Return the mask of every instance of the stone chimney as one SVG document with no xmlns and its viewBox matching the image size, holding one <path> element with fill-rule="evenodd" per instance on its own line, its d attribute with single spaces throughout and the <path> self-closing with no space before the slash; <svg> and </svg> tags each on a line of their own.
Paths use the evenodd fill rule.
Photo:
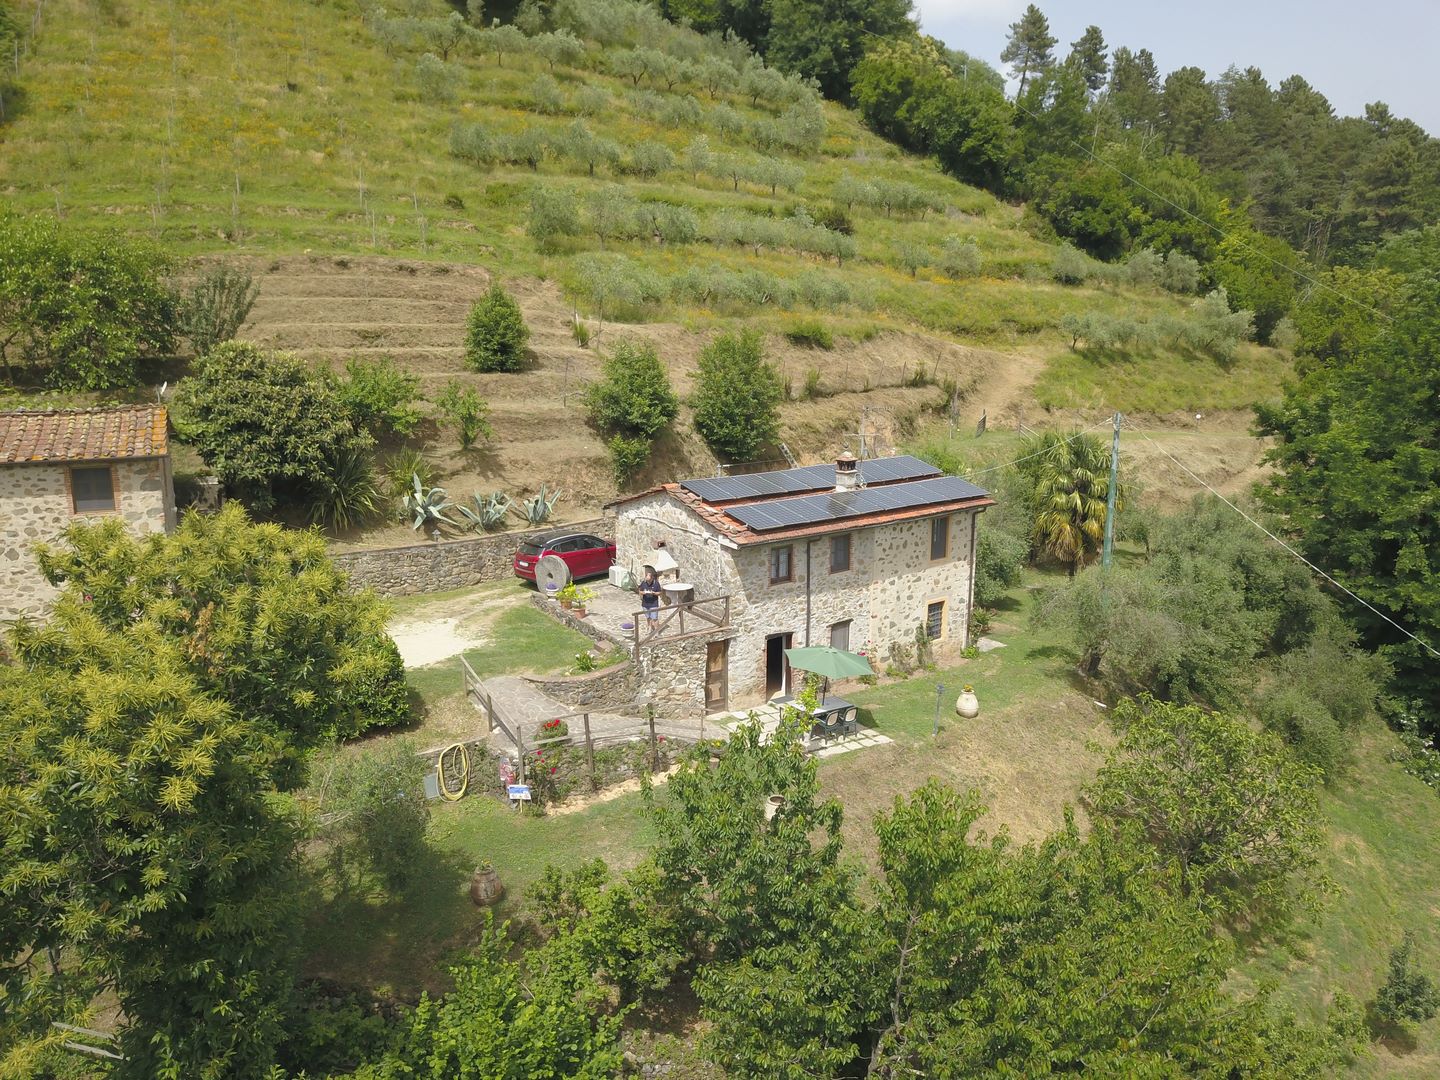
<svg viewBox="0 0 1440 1080">
<path fill-rule="evenodd" d="M 851 491 L 859 487 L 860 479 L 857 459 L 847 451 L 836 459 L 836 479 L 835 488 L 836 492 Z"/>
</svg>

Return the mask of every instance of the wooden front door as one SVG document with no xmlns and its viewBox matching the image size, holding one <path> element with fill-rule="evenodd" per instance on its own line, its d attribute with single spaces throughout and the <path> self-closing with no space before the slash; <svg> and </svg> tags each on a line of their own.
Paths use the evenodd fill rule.
<svg viewBox="0 0 1440 1080">
<path fill-rule="evenodd" d="M 708 643 L 706 657 L 705 706 L 707 713 L 722 712 L 728 708 L 728 641 L 722 640 Z"/>
</svg>

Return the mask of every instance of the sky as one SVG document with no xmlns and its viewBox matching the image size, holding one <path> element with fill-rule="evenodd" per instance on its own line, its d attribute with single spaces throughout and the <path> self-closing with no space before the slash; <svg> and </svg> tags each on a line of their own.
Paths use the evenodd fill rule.
<svg viewBox="0 0 1440 1080">
<path fill-rule="evenodd" d="M 1099 25 L 1111 50 L 1118 45 L 1152 50 L 1162 75 L 1186 64 L 1202 67 L 1212 78 L 1230 65 L 1259 67 L 1273 87 L 1290 74 L 1299 74 L 1328 98 L 1338 114 L 1360 116 L 1367 103 L 1384 100 L 1395 114 L 1411 118 L 1432 134 L 1440 134 L 1440 74 L 1435 51 L 1440 42 L 1440 0 L 1372 0 L 1360 5 L 1351 0 L 1207 0 L 1203 3 L 1153 0 L 1040 0 L 1062 57 L 1088 24 Z M 914 0 L 923 31 L 998 67 L 1009 26 L 1023 11 L 1028 0 Z"/>
</svg>

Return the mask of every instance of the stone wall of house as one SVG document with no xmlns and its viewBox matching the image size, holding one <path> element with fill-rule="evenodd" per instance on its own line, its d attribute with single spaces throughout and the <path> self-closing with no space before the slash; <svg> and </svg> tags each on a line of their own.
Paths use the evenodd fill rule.
<svg viewBox="0 0 1440 1080">
<path fill-rule="evenodd" d="M 526 680 L 542 692 L 563 703 L 582 710 L 637 715 L 636 698 L 639 691 L 639 674 L 634 664 L 627 659 L 598 671 L 576 675 L 526 676 Z"/>
<path fill-rule="evenodd" d="M 669 719 L 697 719 L 705 715 L 705 679 L 707 647 L 710 642 L 730 638 L 733 650 L 733 628 L 717 628 L 711 632 L 671 642 L 657 640 L 641 648 L 639 657 L 640 689 L 654 706 L 657 715 Z"/>
<path fill-rule="evenodd" d="M 169 458 L 112 461 L 117 510 L 108 513 L 74 514 L 65 464 L 33 463 L 0 466 L 0 620 L 43 613 L 57 592 L 43 579 L 32 550 L 36 543 L 55 542 L 66 527 L 78 520 L 99 521 L 116 516 L 138 534 L 168 531 L 175 526 L 176 514 Z"/>
<path fill-rule="evenodd" d="M 891 641 L 913 645 L 916 627 L 925 622 L 928 605 L 939 600 L 945 604 L 940 640 L 933 647 L 938 658 L 949 658 L 965 645 L 973 580 L 973 547 L 978 510 L 947 515 L 948 553 L 944 559 L 930 560 L 931 518 L 880 525 L 852 531 L 850 569 L 831 573 L 831 536 L 743 548 L 734 558 L 742 580 L 743 601 L 731 604 L 735 634 L 728 659 L 731 707 L 742 707 L 762 701 L 766 687 L 766 637 L 789 632 L 795 648 L 806 644 L 808 582 L 809 645 L 829 645 L 832 625 L 849 620 L 849 650 L 878 652 L 883 663 L 887 659 Z M 792 581 L 770 585 L 771 554 L 778 545 L 791 547 Z"/>
<path fill-rule="evenodd" d="M 514 577 L 513 560 L 520 539 L 538 530 L 531 528 L 469 538 L 342 553 L 332 555 L 335 564 L 349 574 L 353 586 L 371 588 L 382 595 L 405 595 L 439 591 Z M 613 519 L 600 518 L 564 524 L 577 530 L 596 534 L 608 540 L 613 536 Z"/>
<path fill-rule="evenodd" d="M 615 526 L 616 560 L 638 579 L 660 541 L 678 565 L 678 579 L 693 584 L 697 598 L 711 598 L 735 592 L 739 585 L 729 550 L 720 546 L 717 533 L 663 492 L 624 505 L 618 513 Z"/>
</svg>

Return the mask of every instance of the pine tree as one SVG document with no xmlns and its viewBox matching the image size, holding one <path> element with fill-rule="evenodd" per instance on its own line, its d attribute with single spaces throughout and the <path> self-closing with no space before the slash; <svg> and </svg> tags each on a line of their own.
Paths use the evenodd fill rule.
<svg viewBox="0 0 1440 1080">
<path fill-rule="evenodd" d="M 1158 121 L 1160 85 L 1158 71 L 1153 55 L 1146 48 L 1134 53 L 1124 46 L 1115 50 L 1111 65 L 1109 98 L 1122 125 L 1127 128 L 1143 128 L 1152 126 Z"/>
<path fill-rule="evenodd" d="M 1107 48 L 1102 32 L 1098 26 L 1090 25 L 1079 39 L 1072 43 L 1071 50 L 1067 62 L 1077 68 L 1082 75 L 1088 88 L 1092 93 L 1097 92 L 1104 86 L 1109 68 L 1107 57 Z"/>
<path fill-rule="evenodd" d="M 1012 65 L 1012 75 L 1020 79 L 1016 98 L 1023 97 L 1028 78 L 1053 66 L 1054 60 L 1052 50 L 1057 40 L 1050 32 L 1048 21 L 1038 7 L 1031 3 L 1017 22 L 1011 24 L 1008 42 L 1001 56 L 1001 61 Z"/>
</svg>

